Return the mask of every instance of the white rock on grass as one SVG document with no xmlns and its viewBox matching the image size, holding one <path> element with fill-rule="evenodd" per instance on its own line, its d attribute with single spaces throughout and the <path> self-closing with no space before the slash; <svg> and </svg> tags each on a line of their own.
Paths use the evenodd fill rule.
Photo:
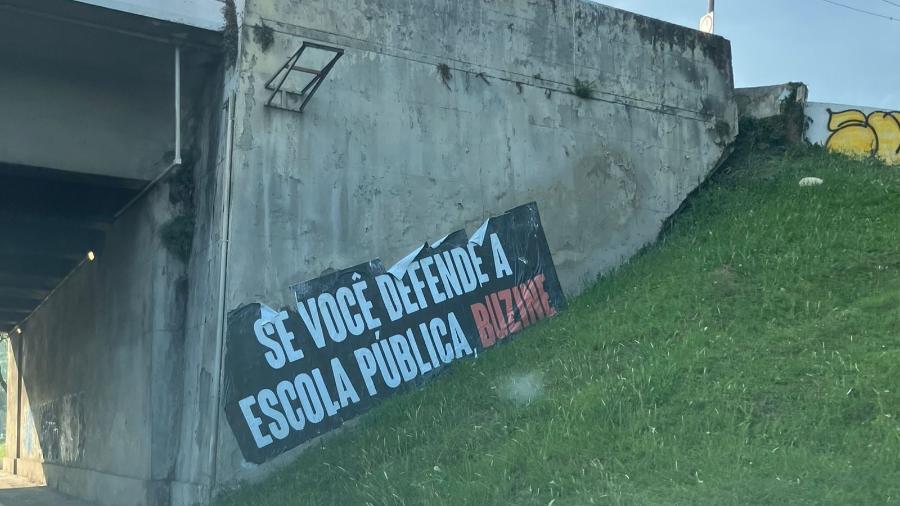
<svg viewBox="0 0 900 506">
<path fill-rule="evenodd" d="M 805 177 L 800 180 L 799 184 L 801 187 L 812 186 L 822 185 L 824 181 L 822 179 L 815 177 Z"/>
</svg>

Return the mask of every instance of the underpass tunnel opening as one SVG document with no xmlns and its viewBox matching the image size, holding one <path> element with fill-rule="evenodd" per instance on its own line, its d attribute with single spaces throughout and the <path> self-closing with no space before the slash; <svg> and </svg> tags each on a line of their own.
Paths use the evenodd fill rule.
<svg viewBox="0 0 900 506">
<path fill-rule="evenodd" d="M 95 260 L 103 253 L 105 235 L 112 224 L 116 213 L 141 191 L 146 181 L 80 173 L 28 166 L 0 163 L 0 184 L 3 194 L 0 204 L 0 229 L 3 239 L 0 245 L 0 331 L 20 335 L 21 329 L 17 326 L 26 319 L 79 264 Z"/>
<path fill-rule="evenodd" d="M 159 368 L 151 359 L 158 342 L 176 341 L 180 330 L 173 323 L 184 310 L 185 262 L 164 249 L 162 228 L 181 212 L 170 196 L 171 179 L 192 170 L 208 144 L 204 141 L 214 84 L 221 86 L 221 33 L 68 0 L 9 0 L 0 5 L 0 229 L 0 335 L 6 336 L 7 365 L 0 364 L 6 385 L 7 412 L 0 419 L 0 432 L 6 436 L 2 469 L 86 498 L 97 494 L 85 476 L 119 477 L 133 484 L 137 493 L 148 493 L 142 483 L 161 479 L 168 450 L 159 450 L 149 421 L 158 400 L 148 386 Z M 122 448 L 110 447 L 116 437 Z"/>
</svg>

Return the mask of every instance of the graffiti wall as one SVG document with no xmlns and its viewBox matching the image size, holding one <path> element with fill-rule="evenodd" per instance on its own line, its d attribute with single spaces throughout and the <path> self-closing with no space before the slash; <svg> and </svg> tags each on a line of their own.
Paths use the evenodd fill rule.
<svg viewBox="0 0 900 506">
<path fill-rule="evenodd" d="M 876 157 L 890 165 L 900 165 L 900 111 L 817 103 L 808 103 L 806 109 L 810 124 L 806 137 L 810 142 L 827 146 L 828 150 L 855 156 Z"/>
</svg>

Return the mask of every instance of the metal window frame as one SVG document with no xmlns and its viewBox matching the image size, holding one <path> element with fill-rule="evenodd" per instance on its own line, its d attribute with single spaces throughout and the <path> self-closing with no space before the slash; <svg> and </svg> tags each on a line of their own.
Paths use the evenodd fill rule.
<svg viewBox="0 0 900 506">
<path fill-rule="evenodd" d="M 265 84 L 265 88 L 273 92 L 265 103 L 266 106 L 302 113 L 310 100 L 324 81 L 337 62 L 344 55 L 344 49 L 333 47 L 311 42 L 304 41 L 298 49 Z M 294 71 L 310 74 L 314 77 L 307 83 L 298 96 L 305 97 L 299 107 L 292 107 L 287 104 L 285 98 L 286 94 L 297 95 L 296 93 L 281 89 L 288 77 Z M 316 49 L 335 53 L 329 62 L 320 70 L 297 66 L 299 59 L 307 48 Z M 280 103 L 276 103 L 275 99 L 280 93 Z M 276 85 L 275 82 L 279 75 L 283 75 Z"/>
</svg>

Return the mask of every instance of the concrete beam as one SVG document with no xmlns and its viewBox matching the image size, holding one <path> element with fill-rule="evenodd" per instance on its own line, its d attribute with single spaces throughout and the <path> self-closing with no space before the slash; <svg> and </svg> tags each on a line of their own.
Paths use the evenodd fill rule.
<svg viewBox="0 0 900 506">
<path fill-rule="evenodd" d="M 0 271 L 0 286 L 15 286 L 26 287 L 38 290 L 51 290 L 61 281 L 61 277 L 38 274 L 23 274 L 5 271 Z"/>
<path fill-rule="evenodd" d="M 159 171 L 171 163 L 175 133 L 174 90 L 174 47 L 180 47 L 184 72 L 182 81 L 183 119 L 189 118 L 194 92 L 202 86 L 219 58 L 222 34 L 66 0 L 4 0 L 0 5 L 0 32 L 4 41 L 0 46 L 0 61 L 4 61 L 4 72 L 0 74 L 0 109 L 4 113 L 0 121 L 0 161 L 44 166 L 79 172 L 152 180 Z"/>
<path fill-rule="evenodd" d="M 75 0 L 81 3 L 93 5 L 161 20 L 213 31 L 221 30 L 224 25 L 224 18 L 222 12 L 223 4 L 215 0 Z"/>
<path fill-rule="evenodd" d="M 33 302 L 35 306 L 49 294 L 49 290 L 45 290 L 30 288 L 3 286 L 0 286 L 0 297 L 22 299 L 26 299 Z"/>
<path fill-rule="evenodd" d="M 10 295 L 0 295 L 0 308 L 7 308 L 11 307 L 16 308 L 24 306 L 22 305 L 32 304 L 36 301 L 38 301 L 43 297 L 37 296 L 32 296 Z"/>
<path fill-rule="evenodd" d="M 31 0 L 4 0 L 0 10 L 42 16 L 46 18 L 63 20 L 69 23 L 174 44 L 176 40 L 184 44 L 205 47 L 218 50 L 220 38 L 219 31 L 225 26 L 221 3 L 216 0 L 45 0 L 38 2 Z"/>
<path fill-rule="evenodd" d="M 0 308 L 0 321 L 19 321 L 30 313 L 30 310 L 26 309 L 12 308 Z"/>
<path fill-rule="evenodd" d="M 111 226 L 112 221 L 109 215 L 96 214 L 85 216 L 74 216 L 70 215 L 58 216 L 48 216 L 42 213 L 32 212 L 15 212 L 0 210 L 0 231 L 4 226 L 16 224 L 37 228 L 48 227 L 63 230 L 79 229 L 89 231 L 106 232 Z"/>
<path fill-rule="evenodd" d="M 83 257 L 83 254 L 73 258 L 73 255 L 66 256 L 60 255 L 30 254 L 25 252 L 17 254 L 0 254 L 0 273 L 13 273 L 29 275 L 42 275 L 63 278 Z"/>
<path fill-rule="evenodd" d="M 0 177 L 20 177 L 72 184 L 87 185 L 97 187 L 139 191 L 148 181 L 124 177 L 104 176 L 61 170 L 45 167 L 8 163 L 0 163 Z"/>
<path fill-rule="evenodd" d="M 37 254 L 67 258 L 81 257 L 90 250 L 96 250 L 102 247 L 104 234 L 100 231 L 48 226 L 36 229 L 23 224 L 7 223 L 0 223 L 0 236 L 3 240 L 0 244 L 0 255 Z"/>
<path fill-rule="evenodd" d="M 7 318 L 0 318 L 0 331 L 7 332 L 12 330 L 16 324 L 16 320 L 11 319 Z"/>
<path fill-rule="evenodd" d="M 17 219 L 31 215 L 86 222 L 110 221 L 112 216 L 133 197 L 147 182 L 132 179 L 79 173 L 13 164 L 0 164 L 0 182 L 4 190 L 3 202 L 0 202 L 0 213 L 6 216 L 15 215 Z"/>
</svg>

